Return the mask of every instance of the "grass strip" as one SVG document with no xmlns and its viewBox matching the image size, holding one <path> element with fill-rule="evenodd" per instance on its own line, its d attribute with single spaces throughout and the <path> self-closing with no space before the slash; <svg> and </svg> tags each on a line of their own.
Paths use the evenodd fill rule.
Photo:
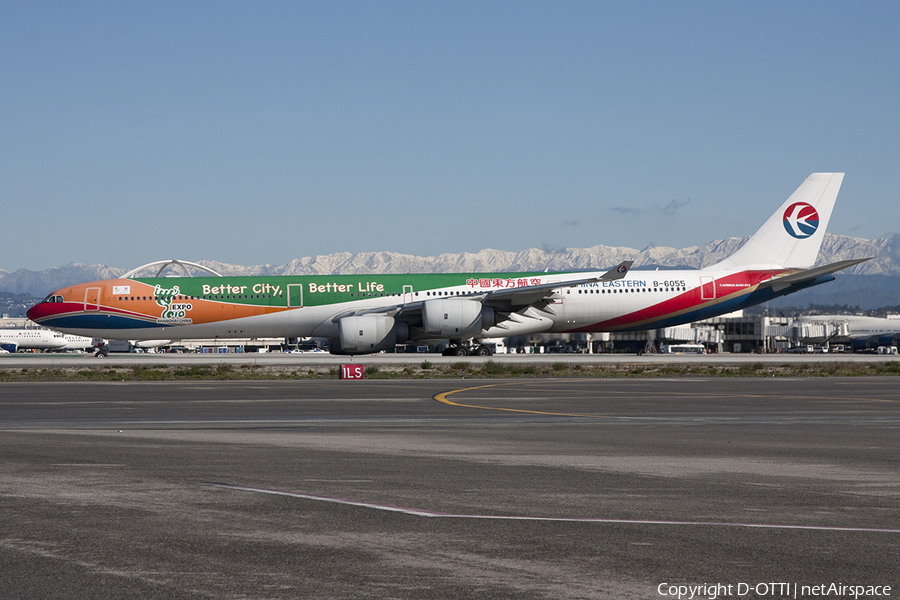
<svg viewBox="0 0 900 600">
<path fill-rule="evenodd" d="M 557 362 L 549 365 L 537 364 L 511 364 L 490 360 L 482 363 L 457 362 L 439 365 L 424 361 L 419 365 L 365 365 L 366 379 L 455 379 L 530 378 L 599 378 L 758 377 L 852 377 L 900 375 L 900 362 L 892 361 L 865 363 L 801 363 L 767 364 L 756 362 L 741 364 L 656 364 L 626 363 L 610 365 Z M 338 379 L 340 374 L 338 366 L 279 366 L 218 364 L 185 366 L 176 365 L 67 367 L 47 368 L 0 368 L 0 382 L 136 381 L 288 380 L 315 380 Z"/>
</svg>

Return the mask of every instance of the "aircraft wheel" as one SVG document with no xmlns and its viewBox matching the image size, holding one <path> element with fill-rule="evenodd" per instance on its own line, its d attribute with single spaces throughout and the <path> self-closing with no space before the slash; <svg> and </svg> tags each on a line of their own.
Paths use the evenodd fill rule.
<svg viewBox="0 0 900 600">
<path fill-rule="evenodd" d="M 468 356 L 469 354 L 468 350 L 466 347 L 462 346 L 456 346 L 455 350 L 453 355 L 458 356 Z"/>
<path fill-rule="evenodd" d="M 478 347 L 477 351 L 477 355 L 480 356 L 492 356 L 493 354 L 492 350 L 489 347 L 482 345 Z"/>
</svg>

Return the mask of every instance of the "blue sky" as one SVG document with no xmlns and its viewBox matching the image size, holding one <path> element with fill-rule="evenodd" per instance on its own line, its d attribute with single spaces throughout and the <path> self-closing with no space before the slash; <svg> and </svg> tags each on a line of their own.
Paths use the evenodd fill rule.
<svg viewBox="0 0 900 600">
<path fill-rule="evenodd" d="M 209 259 L 238 264 L 281 264 L 293 258 L 337 252 L 390 251 L 420 255 L 498 249 L 652 245 L 684 247 L 751 233 L 813 171 L 845 171 L 847 175 L 828 231 L 871 239 L 899 231 L 900 115 L 900 3 L 769 2 L 214 2 L 7 2 L 0 4 L 0 193 L 3 239 L 0 268 L 36 270 L 80 261 L 128 268 L 163 258 Z"/>
</svg>

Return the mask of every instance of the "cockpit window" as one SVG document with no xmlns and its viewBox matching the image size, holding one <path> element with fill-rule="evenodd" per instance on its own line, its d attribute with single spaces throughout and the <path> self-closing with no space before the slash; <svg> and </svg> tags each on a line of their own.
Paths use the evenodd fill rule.
<svg viewBox="0 0 900 600">
<path fill-rule="evenodd" d="M 64 301 L 62 296 L 50 294 L 42 300 L 42 303 L 61 303 Z"/>
</svg>

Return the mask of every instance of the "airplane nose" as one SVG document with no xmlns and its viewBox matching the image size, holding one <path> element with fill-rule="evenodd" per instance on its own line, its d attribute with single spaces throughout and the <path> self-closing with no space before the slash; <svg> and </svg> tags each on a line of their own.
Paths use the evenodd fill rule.
<svg viewBox="0 0 900 600">
<path fill-rule="evenodd" d="M 54 305 L 42 301 L 29 308 L 26 312 L 27 318 L 34 322 L 38 322 L 41 317 L 47 316 L 51 312 L 47 310 Z"/>
</svg>

